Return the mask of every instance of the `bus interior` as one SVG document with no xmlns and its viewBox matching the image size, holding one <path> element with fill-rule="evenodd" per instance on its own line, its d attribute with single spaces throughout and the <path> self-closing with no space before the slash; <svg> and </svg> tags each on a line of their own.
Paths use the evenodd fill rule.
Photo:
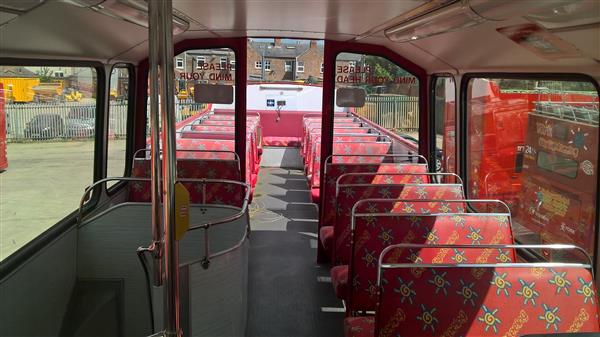
<svg viewBox="0 0 600 337">
<path fill-rule="evenodd" d="M 438 336 L 600 336 L 599 279 L 599 160 L 600 0 L 303 0 L 0 0 L 0 336 L 294 336 L 397 337 Z"/>
</svg>

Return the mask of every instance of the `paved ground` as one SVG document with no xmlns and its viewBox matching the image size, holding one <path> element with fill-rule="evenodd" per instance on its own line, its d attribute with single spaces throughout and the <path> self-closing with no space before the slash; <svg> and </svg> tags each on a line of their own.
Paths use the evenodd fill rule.
<svg viewBox="0 0 600 337">
<path fill-rule="evenodd" d="M 0 175 L 0 261 L 53 225 L 77 208 L 84 189 L 91 184 L 93 172 L 93 141 L 69 141 L 61 142 L 8 143 L 8 155 L 9 169 Z M 109 146 L 109 172 L 122 176 L 125 145 L 125 140 L 112 140 Z"/>
</svg>

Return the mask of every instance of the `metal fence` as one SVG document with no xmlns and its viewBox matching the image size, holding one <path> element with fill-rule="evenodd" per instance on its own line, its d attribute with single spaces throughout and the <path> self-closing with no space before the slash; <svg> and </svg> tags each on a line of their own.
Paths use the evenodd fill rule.
<svg viewBox="0 0 600 337">
<path fill-rule="evenodd" d="M 44 103 L 6 104 L 7 141 L 12 142 L 46 140 L 51 139 L 72 139 L 93 138 L 95 129 L 96 104 L 76 102 L 66 102 L 62 103 Z M 110 102 L 109 119 L 109 138 L 122 138 L 126 136 L 127 128 L 127 116 L 128 110 L 126 102 Z M 201 110 L 203 105 L 191 102 L 181 101 L 176 103 L 175 110 L 176 120 L 180 121 Z"/>
<path fill-rule="evenodd" d="M 371 95 L 366 97 L 365 105 L 356 110 L 359 115 L 385 128 L 399 130 L 409 132 L 414 131 L 418 131 L 419 125 L 419 102 L 418 97 L 399 95 Z"/>
</svg>

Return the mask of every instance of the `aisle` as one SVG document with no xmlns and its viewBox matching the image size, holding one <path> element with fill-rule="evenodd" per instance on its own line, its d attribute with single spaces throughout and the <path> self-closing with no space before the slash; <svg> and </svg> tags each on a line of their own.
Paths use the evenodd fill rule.
<svg viewBox="0 0 600 337">
<path fill-rule="evenodd" d="M 343 336 L 342 325 L 344 314 L 339 311 L 343 304 L 334 296 L 329 277 L 329 267 L 316 265 L 316 237 L 318 212 L 315 204 L 311 204 L 306 179 L 302 171 L 277 168 L 261 168 L 258 181 L 250 211 L 252 232 L 250 240 L 249 293 L 248 336 Z"/>
</svg>

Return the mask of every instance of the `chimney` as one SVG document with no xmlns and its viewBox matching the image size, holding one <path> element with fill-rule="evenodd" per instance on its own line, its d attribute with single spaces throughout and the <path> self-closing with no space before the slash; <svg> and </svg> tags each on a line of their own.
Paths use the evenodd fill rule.
<svg viewBox="0 0 600 337">
<path fill-rule="evenodd" d="M 275 38 L 274 41 L 274 45 L 277 46 L 281 46 L 282 42 L 282 39 L 280 38 Z"/>
<path fill-rule="evenodd" d="M 310 47 L 311 51 L 312 49 L 316 49 L 317 45 L 317 41 L 313 40 L 311 40 L 310 43 Z"/>
</svg>

